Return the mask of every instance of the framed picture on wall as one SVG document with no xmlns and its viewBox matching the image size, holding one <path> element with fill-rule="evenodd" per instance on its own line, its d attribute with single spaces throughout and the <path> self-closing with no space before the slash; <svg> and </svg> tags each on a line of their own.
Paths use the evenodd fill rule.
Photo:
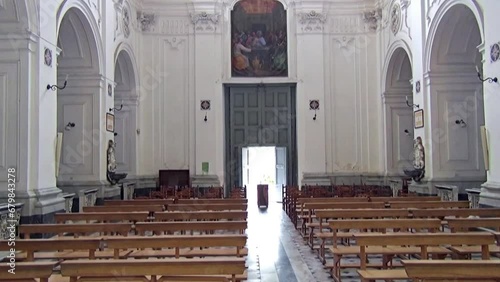
<svg viewBox="0 0 500 282">
<path fill-rule="evenodd" d="M 424 126 L 424 118 L 423 109 L 421 109 L 414 112 L 414 116 L 415 128 L 423 128 Z"/>
<path fill-rule="evenodd" d="M 114 115 L 109 113 L 106 113 L 106 130 L 110 132 L 114 132 Z"/>
</svg>

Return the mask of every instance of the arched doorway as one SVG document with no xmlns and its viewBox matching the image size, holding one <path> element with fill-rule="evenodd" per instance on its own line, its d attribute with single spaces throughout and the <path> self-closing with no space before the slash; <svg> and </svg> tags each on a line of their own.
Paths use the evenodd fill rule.
<svg viewBox="0 0 500 282">
<path fill-rule="evenodd" d="M 114 111 L 115 117 L 115 134 L 117 171 L 121 173 L 127 173 L 131 176 L 137 174 L 137 158 L 136 154 L 137 124 L 137 112 L 138 98 L 136 84 L 136 79 L 134 65 L 132 59 L 127 51 L 121 49 L 116 59 L 114 80 L 116 84 L 114 94 L 114 99 L 115 109 L 120 109 Z"/>
<path fill-rule="evenodd" d="M 388 176 L 395 176 L 402 174 L 404 168 L 411 167 L 411 161 L 414 135 L 413 124 L 413 108 L 407 106 L 413 104 L 413 94 L 411 81 L 412 79 L 412 68 L 408 54 L 402 47 L 398 47 L 392 54 L 389 61 L 385 83 L 385 90 L 383 98 L 384 104 L 384 112 L 386 144 L 386 156 L 385 160 L 386 172 Z"/>
<path fill-rule="evenodd" d="M 102 112 L 101 107 L 104 98 L 101 97 L 103 81 L 100 71 L 98 45 L 89 21 L 81 9 L 72 7 L 64 15 L 59 26 L 58 37 L 58 46 L 61 50 L 57 63 L 58 85 L 63 85 L 65 80 L 68 79 L 66 88 L 57 91 L 57 129 L 59 133 L 63 133 L 63 137 L 58 182 L 58 186 L 73 185 L 79 181 L 85 182 L 98 180 L 105 177 L 104 171 L 100 172 L 101 164 L 101 149 L 104 142 L 105 129 L 100 117 Z"/>
<path fill-rule="evenodd" d="M 461 188 L 477 187 L 486 180 L 486 176 L 481 148 L 480 135 L 480 126 L 484 124 L 484 108 L 482 84 L 477 78 L 476 67 L 482 68 L 481 55 L 477 48 L 482 43 L 481 32 L 476 17 L 470 8 L 462 4 L 458 4 L 453 6 L 444 14 L 437 27 L 431 46 L 427 77 L 429 88 L 430 109 L 428 114 L 429 118 L 431 138 L 426 138 L 430 141 L 431 149 L 429 156 L 431 160 L 430 173 L 431 181 L 438 182 L 454 183 Z"/>
</svg>

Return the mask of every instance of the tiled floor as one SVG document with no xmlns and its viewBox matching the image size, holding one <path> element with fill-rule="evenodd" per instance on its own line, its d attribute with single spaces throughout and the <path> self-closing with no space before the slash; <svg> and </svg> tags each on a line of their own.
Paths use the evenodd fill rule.
<svg viewBox="0 0 500 282">
<path fill-rule="evenodd" d="M 307 245 L 305 245 L 300 235 L 281 208 L 281 193 L 279 189 L 270 189 L 269 194 L 269 205 L 267 209 L 259 209 L 257 206 L 255 187 L 249 187 L 248 196 L 248 246 L 249 250 L 248 261 L 248 281 L 255 282 L 259 281 L 266 282 L 296 282 L 332 281 L 332 279 L 319 261 Z"/>
</svg>

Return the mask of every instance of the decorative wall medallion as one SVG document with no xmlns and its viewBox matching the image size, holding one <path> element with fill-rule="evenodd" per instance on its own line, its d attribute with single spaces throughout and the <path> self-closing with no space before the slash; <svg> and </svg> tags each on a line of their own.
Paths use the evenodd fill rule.
<svg viewBox="0 0 500 282">
<path fill-rule="evenodd" d="M 139 28 L 143 31 L 153 31 L 156 22 L 155 19 L 155 14 L 146 13 L 138 12 L 137 14 L 137 18 L 139 26 Z"/>
<path fill-rule="evenodd" d="M 400 4 L 394 4 L 394 5 L 391 10 L 391 30 L 394 35 L 396 35 L 400 29 L 401 23 L 401 9 L 399 5 Z"/>
<path fill-rule="evenodd" d="M 420 93 L 421 89 L 421 82 L 419 81 L 417 81 L 415 85 L 415 89 L 416 93 Z"/>
<path fill-rule="evenodd" d="M 122 15 L 123 35 L 124 33 L 125 38 L 128 38 L 130 34 L 130 13 L 128 7 L 124 6 L 123 8 Z"/>
<path fill-rule="evenodd" d="M 494 43 L 496 44 L 491 45 L 490 50 L 490 57 L 492 62 L 495 62 L 499 60 L 500 54 L 500 42 L 498 43 Z"/>
<path fill-rule="evenodd" d="M 208 31 L 208 32 L 217 30 L 216 29 L 216 27 L 219 22 L 219 19 L 220 15 L 218 14 L 209 14 L 205 12 L 202 12 L 202 13 L 191 15 L 191 20 L 195 27 L 195 31 Z"/>
<path fill-rule="evenodd" d="M 309 104 L 310 108 L 310 110 L 319 110 L 319 100 L 310 100 Z"/>
<path fill-rule="evenodd" d="M 211 105 L 210 100 L 201 100 L 200 106 L 201 110 L 210 110 Z"/>
<path fill-rule="evenodd" d="M 308 13 L 303 13 L 299 14 L 299 22 L 302 26 L 302 31 L 305 32 L 319 32 L 323 31 L 323 26 L 327 19 L 327 17 L 325 14 L 317 12 L 313 10 Z"/>
<path fill-rule="evenodd" d="M 112 86 L 109 82 L 108 85 L 108 89 L 107 87 L 108 96 L 110 96 L 111 98 L 113 90 L 112 87 Z"/>
<path fill-rule="evenodd" d="M 376 9 L 371 11 L 365 12 L 363 14 L 363 19 L 365 23 L 370 31 L 375 31 L 379 28 L 382 17 L 382 10 L 380 9 Z"/>
<path fill-rule="evenodd" d="M 48 48 L 45 47 L 44 52 L 44 61 L 45 65 L 49 66 L 50 68 L 52 65 L 52 50 Z"/>
</svg>

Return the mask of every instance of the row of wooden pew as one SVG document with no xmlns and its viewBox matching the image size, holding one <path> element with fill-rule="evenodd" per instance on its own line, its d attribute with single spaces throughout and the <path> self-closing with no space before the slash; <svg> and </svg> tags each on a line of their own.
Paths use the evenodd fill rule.
<svg viewBox="0 0 500 282">
<path fill-rule="evenodd" d="M 330 272 L 335 281 L 342 281 L 342 271 L 347 268 L 357 269 L 362 281 L 424 279 L 431 281 L 442 278 L 451 278 L 455 280 L 476 278 L 482 281 L 496 281 L 500 276 L 492 274 L 486 275 L 475 270 L 470 272 L 478 275 L 453 275 L 443 272 L 447 265 L 462 265 L 473 264 L 476 268 L 484 263 L 484 267 L 495 265 L 500 266 L 499 260 L 491 260 L 500 254 L 499 240 L 500 220 L 500 209 L 470 209 L 467 201 L 444 202 L 435 197 L 370 197 L 328 198 L 298 198 L 293 211 L 289 210 L 290 218 L 311 248 L 317 252 L 319 258 Z M 426 269 L 424 276 L 418 268 Z M 333 257 L 333 263 L 328 263 L 329 257 Z M 441 269 L 436 265 L 444 265 Z"/>
<path fill-rule="evenodd" d="M 14 276 L 6 271 L 0 274 L 0 281 L 12 281 L 37 278 L 43 281 L 75 281 L 222 281 L 240 281 L 246 278 L 245 256 L 249 253 L 246 247 L 247 237 L 245 233 L 247 225 L 246 199 L 216 200 L 212 202 L 193 200 L 188 204 L 176 204 L 145 199 L 125 201 L 105 201 L 104 206 L 98 206 L 94 212 L 67 214 L 55 214 L 55 224 L 20 225 L 19 232 L 25 239 L 17 238 L 16 243 L 16 272 Z M 35 233 L 51 234 L 56 236 L 45 239 L 34 239 L 29 236 Z M 7 242 L 0 242 L 0 251 L 9 251 Z M 167 208 L 177 205 L 184 205 L 182 210 Z M 157 205 L 163 208 L 157 210 Z M 222 210 L 221 205 L 227 206 Z"/>
</svg>

